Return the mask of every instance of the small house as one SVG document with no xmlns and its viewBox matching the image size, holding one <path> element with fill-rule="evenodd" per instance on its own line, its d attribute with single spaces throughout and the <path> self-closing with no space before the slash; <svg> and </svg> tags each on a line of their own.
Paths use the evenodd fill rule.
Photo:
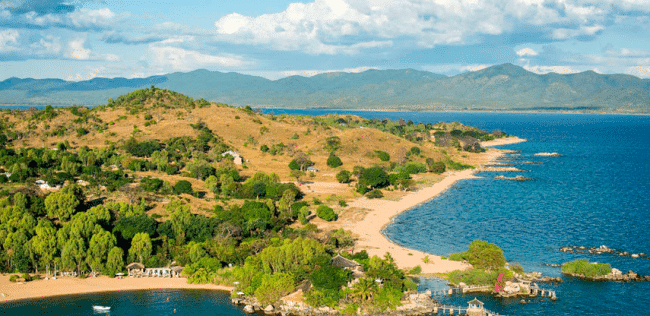
<svg viewBox="0 0 650 316">
<path fill-rule="evenodd" d="M 243 159 L 239 153 L 237 152 L 231 151 L 227 151 L 221 154 L 224 156 L 229 155 L 233 157 L 233 161 L 236 165 L 240 165 L 243 163 Z"/>
<path fill-rule="evenodd" d="M 141 263 L 132 263 L 126 266 L 126 267 L 129 276 L 139 276 L 144 272 L 145 268 L 145 266 Z"/>
<path fill-rule="evenodd" d="M 319 169 L 312 166 L 308 167 L 307 167 L 306 171 L 309 172 L 319 172 Z"/>
<path fill-rule="evenodd" d="M 349 270 L 352 272 L 354 278 L 361 278 L 365 276 L 363 267 L 357 262 L 353 260 L 348 259 L 339 255 L 334 256 L 331 261 L 333 266 L 344 269 Z"/>
</svg>

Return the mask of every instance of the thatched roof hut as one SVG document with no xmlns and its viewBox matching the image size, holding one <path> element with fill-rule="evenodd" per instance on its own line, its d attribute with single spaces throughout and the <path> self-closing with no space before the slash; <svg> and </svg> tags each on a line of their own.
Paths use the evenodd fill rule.
<svg viewBox="0 0 650 316">
<path fill-rule="evenodd" d="M 141 263 L 133 262 L 135 263 L 130 263 L 130 264 L 126 266 L 127 270 L 138 269 L 143 269 L 146 267 Z"/>
<path fill-rule="evenodd" d="M 335 267 L 342 268 L 346 268 L 353 269 L 361 266 L 359 263 L 353 260 L 348 259 L 339 255 L 336 255 L 336 256 L 332 258 L 331 262 Z"/>
</svg>

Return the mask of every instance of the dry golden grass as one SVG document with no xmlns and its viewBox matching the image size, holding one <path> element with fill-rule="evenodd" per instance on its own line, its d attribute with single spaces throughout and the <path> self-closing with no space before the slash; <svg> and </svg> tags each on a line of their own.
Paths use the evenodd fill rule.
<svg viewBox="0 0 650 316">
<path fill-rule="evenodd" d="M 391 161 L 401 162 L 406 161 L 409 150 L 415 146 L 421 148 L 421 157 L 415 159 L 423 162 L 427 156 L 439 161 L 447 157 L 465 164 L 478 165 L 488 162 L 485 155 L 461 152 L 449 147 L 443 149 L 430 142 L 418 144 L 388 133 L 371 128 L 338 129 L 334 127 L 322 126 L 307 116 L 274 116 L 257 114 L 240 109 L 216 105 L 188 110 L 177 108 L 151 108 L 152 100 L 137 114 L 131 114 L 123 107 L 95 109 L 89 111 L 99 118 L 106 129 L 101 133 L 92 129 L 92 119 L 87 123 L 75 123 L 76 116 L 66 109 L 58 109 L 58 116 L 49 121 L 36 122 L 30 119 L 35 111 L 4 111 L 1 115 L 6 124 L 14 124 L 14 129 L 23 133 L 22 139 L 14 143 L 16 147 L 54 147 L 57 143 L 67 141 L 74 147 L 104 147 L 134 136 L 138 141 L 154 139 L 163 141 L 172 137 L 187 136 L 195 137 L 199 134 L 189 124 L 203 123 L 243 157 L 247 168 L 240 168 L 240 174 L 246 177 L 258 172 L 279 174 L 281 181 L 296 181 L 290 175 L 289 162 L 293 159 L 292 154 L 299 151 L 308 155 L 320 172 L 315 173 L 313 177 L 306 175 L 301 180 L 307 182 L 299 187 L 306 194 L 305 199 L 311 201 L 316 198 L 330 205 L 337 205 L 339 200 L 349 200 L 359 196 L 350 185 L 337 183 L 335 175 L 342 170 L 351 171 L 355 165 L 366 167 L 377 165 L 387 167 L 390 163 L 379 161 L 374 152 L 380 150 L 390 153 Z M 191 204 L 194 212 L 205 213 L 224 202 L 213 200 L 214 195 L 206 190 L 203 181 L 176 175 L 169 175 L 159 172 L 134 172 L 135 177 L 153 176 L 174 184 L 180 180 L 190 181 L 194 190 L 207 192 L 205 200 L 187 196 L 182 197 Z M 339 136 L 342 146 L 336 152 L 343 162 L 342 167 L 329 168 L 326 163 L 330 151 L 325 148 L 326 137 Z M 273 155 L 263 152 L 258 148 L 265 143 L 268 147 L 280 143 L 287 145 L 283 155 Z M 164 207 L 170 200 L 165 198 L 155 203 L 150 213 L 166 216 Z M 55 130 L 61 126 L 68 128 L 69 135 L 45 137 L 43 133 Z M 440 176 L 414 177 L 423 186 L 439 181 Z M 405 192 L 385 190 L 386 199 L 396 200 L 403 196 Z M 88 134 L 78 137 L 76 131 L 80 126 L 90 130 Z M 147 113 L 156 124 L 145 126 Z M 292 139 L 292 135 L 298 135 L 298 139 Z M 122 198 L 115 194 L 114 200 Z M 262 126 L 268 131 L 262 133 Z M 352 119 L 363 120 L 359 116 Z"/>
</svg>

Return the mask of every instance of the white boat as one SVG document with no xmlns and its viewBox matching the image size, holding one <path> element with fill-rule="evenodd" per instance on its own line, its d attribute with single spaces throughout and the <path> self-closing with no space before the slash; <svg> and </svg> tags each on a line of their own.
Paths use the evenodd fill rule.
<svg viewBox="0 0 650 316">
<path fill-rule="evenodd" d="M 110 311 L 111 306 L 101 306 L 93 305 L 93 310 L 98 311 Z"/>
</svg>

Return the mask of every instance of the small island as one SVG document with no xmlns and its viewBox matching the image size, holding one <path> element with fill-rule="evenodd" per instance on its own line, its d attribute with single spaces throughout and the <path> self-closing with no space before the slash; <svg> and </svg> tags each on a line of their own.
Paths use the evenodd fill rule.
<svg viewBox="0 0 650 316">
<path fill-rule="evenodd" d="M 612 268 L 610 264 L 602 263 L 592 263 L 585 259 L 579 259 L 574 261 L 562 264 L 562 272 L 567 275 L 591 281 L 616 281 L 620 282 L 639 281 L 650 281 L 650 277 L 646 276 L 642 276 L 632 271 L 624 274 L 619 270 L 615 268 Z"/>
</svg>

